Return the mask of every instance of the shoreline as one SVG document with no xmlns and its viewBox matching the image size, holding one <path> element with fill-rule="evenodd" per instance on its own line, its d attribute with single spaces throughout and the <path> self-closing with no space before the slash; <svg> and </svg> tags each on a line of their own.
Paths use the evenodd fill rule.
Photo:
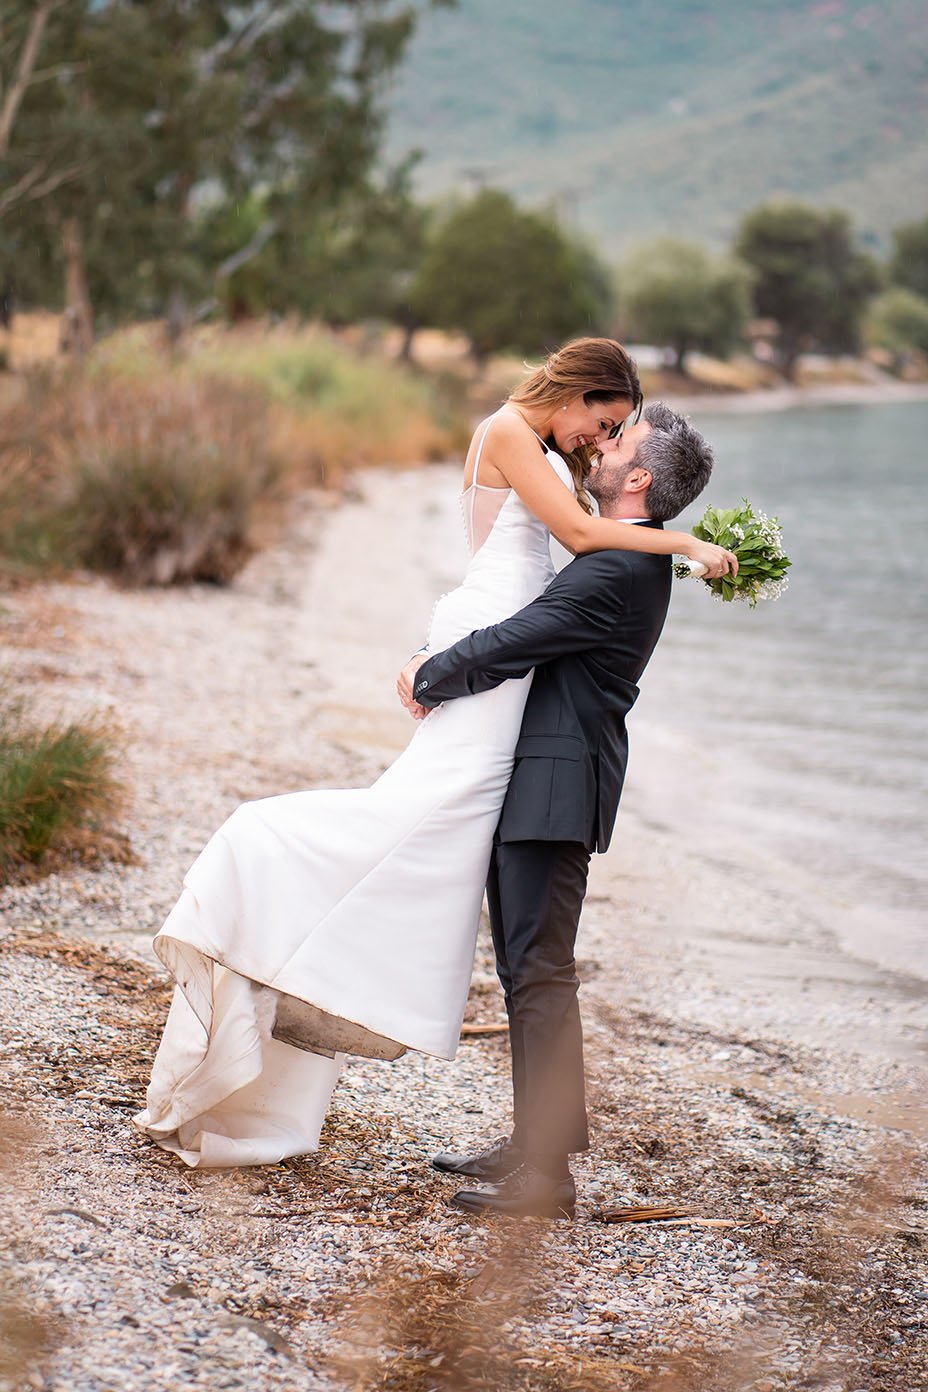
<svg viewBox="0 0 928 1392">
<path fill-rule="evenodd" d="M 688 394 L 671 391 L 658 396 L 674 409 L 685 413 L 724 414 L 773 412 L 833 405 L 886 405 L 928 401 L 928 382 L 855 383 L 849 382 L 799 386 L 778 386 L 763 390 L 744 391 L 708 391 Z"/>
</svg>

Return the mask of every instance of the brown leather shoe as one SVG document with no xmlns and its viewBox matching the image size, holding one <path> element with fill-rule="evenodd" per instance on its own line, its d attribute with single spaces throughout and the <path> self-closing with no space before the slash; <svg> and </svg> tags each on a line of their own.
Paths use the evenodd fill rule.
<svg viewBox="0 0 928 1392">
<path fill-rule="evenodd" d="M 495 1140 L 489 1147 L 472 1155 L 444 1153 L 434 1156 L 431 1162 L 433 1167 L 441 1171 L 493 1182 L 501 1180 L 521 1166 L 525 1159 L 524 1152 L 513 1144 L 508 1135 Z"/>
<path fill-rule="evenodd" d="M 573 1179 L 569 1176 L 565 1179 L 554 1179 L 530 1163 L 524 1163 L 501 1182 L 483 1191 L 463 1190 L 455 1194 L 451 1201 L 452 1206 L 465 1212 L 481 1214 L 500 1214 L 512 1216 L 535 1216 L 556 1219 L 571 1219 L 575 1217 L 576 1191 Z"/>
</svg>

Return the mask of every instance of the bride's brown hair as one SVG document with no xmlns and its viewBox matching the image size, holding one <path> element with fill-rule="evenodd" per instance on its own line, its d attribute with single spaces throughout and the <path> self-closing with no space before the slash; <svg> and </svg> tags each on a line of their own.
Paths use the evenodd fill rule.
<svg viewBox="0 0 928 1392">
<path fill-rule="evenodd" d="M 633 411 L 641 412 L 643 396 L 635 362 L 621 344 L 610 338 L 586 337 L 569 342 L 553 353 L 510 394 L 508 400 L 516 405 L 553 413 L 581 395 L 587 407 L 607 403 L 621 398 L 631 402 Z M 581 503 L 588 512 L 592 510 L 583 486 L 593 452 L 592 447 L 582 447 L 565 457 Z"/>
</svg>

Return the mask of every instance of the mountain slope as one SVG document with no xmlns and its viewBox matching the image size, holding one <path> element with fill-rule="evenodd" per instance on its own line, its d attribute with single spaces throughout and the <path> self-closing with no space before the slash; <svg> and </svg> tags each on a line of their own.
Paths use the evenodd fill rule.
<svg viewBox="0 0 928 1392">
<path fill-rule="evenodd" d="M 784 194 L 848 208 L 866 241 L 885 242 L 890 227 L 928 212 L 928 9 L 921 0 L 778 0 L 775 4 L 746 0 L 575 0 L 459 0 L 457 9 L 425 14 L 392 101 L 391 150 L 423 149 L 418 188 L 429 197 L 487 181 L 537 203 L 553 202 L 614 256 L 636 240 L 673 231 L 723 245 L 744 209 L 767 197 Z"/>
</svg>

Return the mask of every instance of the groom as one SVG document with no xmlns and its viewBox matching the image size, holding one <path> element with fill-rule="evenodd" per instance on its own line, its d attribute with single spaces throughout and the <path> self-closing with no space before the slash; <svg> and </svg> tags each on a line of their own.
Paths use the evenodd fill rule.
<svg viewBox="0 0 928 1392">
<path fill-rule="evenodd" d="M 574 946 L 592 852 L 608 849 L 628 758 L 625 719 L 638 694 L 638 681 L 660 636 L 670 597 L 672 569 L 669 557 L 610 549 L 576 557 L 535 601 L 507 621 L 473 633 L 435 657 L 414 656 L 399 680 L 408 708 L 419 717 L 444 701 L 484 691 L 535 669 L 491 858 L 487 891 L 494 945 L 510 1026 L 514 1119 L 513 1134 L 476 1155 L 437 1155 L 432 1163 L 441 1170 L 488 1183 L 486 1189 L 462 1189 L 452 1203 L 465 1211 L 572 1218 L 576 1195 L 567 1157 L 588 1148 L 582 1043 Z M 657 527 L 678 514 L 704 489 L 712 470 L 712 451 L 699 432 L 665 405 L 658 402 L 606 449 L 585 483 L 602 516 Z"/>
</svg>

